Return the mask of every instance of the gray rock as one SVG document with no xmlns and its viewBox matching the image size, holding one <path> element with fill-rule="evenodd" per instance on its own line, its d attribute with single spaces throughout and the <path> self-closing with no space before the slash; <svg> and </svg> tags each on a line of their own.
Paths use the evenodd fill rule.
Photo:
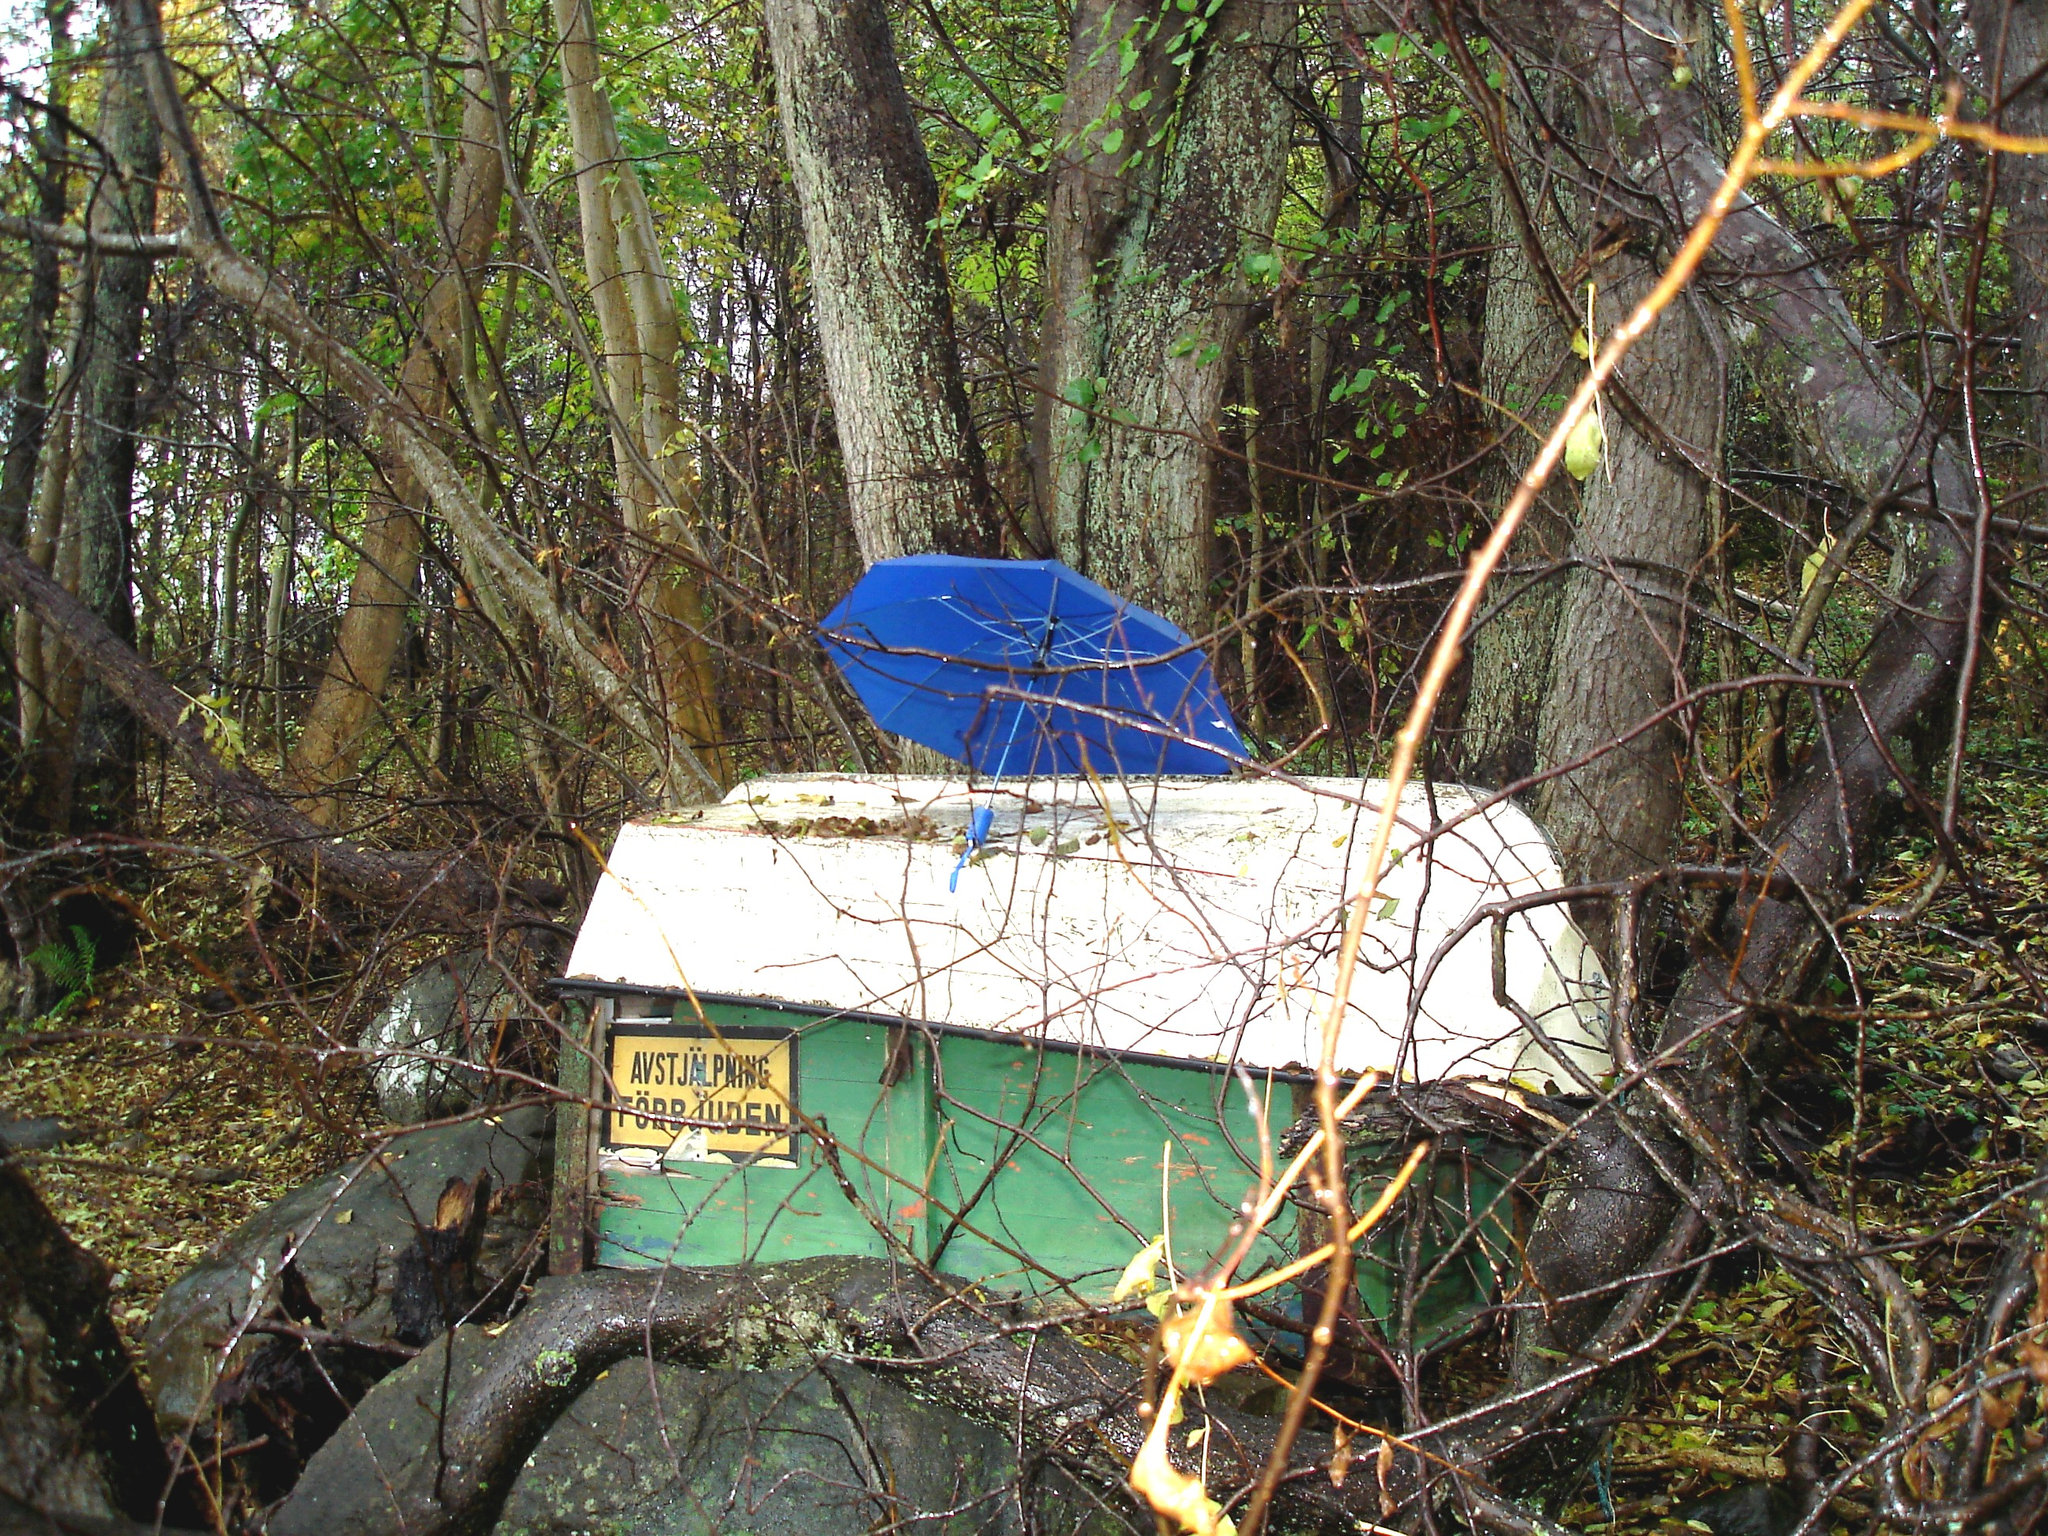
<svg viewBox="0 0 2048 1536">
<path fill-rule="evenodd" d="M 220 1347 L 247 1319 L 270 1312 L 283 1297 L 311 1326 L 359 1340 L 389 1345 L 396 1337 L 391 1298 L 400 1256 L 413 1246 L 419 1226 L 432 1224 L 438 1197 L 448 1180 L 490 1173 L 492 1211 L 483 1228 L 473 1270 L 484 1289 L 539 1264 L 537 1234 L 545 1208 L 547 1162 L 552 1150 L 549 1113 L 542 1105 L 398 1137 L 381 1154 L 306 1185 L 246 1221 L 166 1291 L 151 1319 L 144 1341 L 160 1426 L 178 1434 L 207 1410 L 216 1381 L 241 1367 L 260 1341 L 246 1333 L 224 1363 Z M 281 1271 L 283 1256 L 296 1245 L 288 1296 Z"/>
<path fill-rule="evenodd" d="M 470 950 L 432 962 L 410 977 L 357 1041 L 369 1061 L 379 1107 L 392 1124 L 413 1124 L 466 1109 L 480 1100 L 488 1077 L 480 1063 L 488 1060 L 502 1024 L 517 1016 L 521 1005 L 497 965 L 484 950 Z"/>
<path fill-rule="evenodd" d="M 1020 1497 L 1031 1502 L 1035 1531 L 1123 1536 L 1124 1528 L 1053 1468 L 1040 1468 L 1026 1491 L 1008 1434 L 917 1398 L 892 1381 L 847 1364 L 760 1371 L 703 1371 L 631 1358 L 603 1373 L 549 1429 L 514 1480 L 494 1529 L 498 1536 L 859 1536 L 881 1528 L 924 1536 L 1022 1536 L 1026 1526 Z M 318 1455 L 268 1528 L 276 1536 L 365 1536 L 382 1512 L 375 1497 L 362 1497 L 400 1466 L 434 1454 L 441 1403 L 460 1397 L 492 1360 L 492 1344 L 467 1325 L 435 1341 L 420 1357 L 376 1385 Z"/>
<path fill-rule="evenodd" d="M 498 1536 L 686 1536 L 723 1531 L 758 1536 L 857 1536 L 880 1527 L 928 1536 L 1019 1536 L 1024 1527 L 1018 1504 L 1015 1455 L 1002 1433 L 928 1404 L 854 1366 L 821 1366 L 808 1370 L 702 1372 L 635 1359 L 613 1367 L 549 1431 L 516 1480 L 496 1529 Z"/>
</svg>

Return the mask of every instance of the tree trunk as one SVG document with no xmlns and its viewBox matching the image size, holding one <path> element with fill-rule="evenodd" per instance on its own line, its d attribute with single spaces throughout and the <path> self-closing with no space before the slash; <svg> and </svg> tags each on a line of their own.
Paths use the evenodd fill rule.
<svg viewBox="0 0 2048 1536">
<path fill-rule="evenodd" d="M 2021 380 L 2031 399 L 2030 422 L 2036 479 L 2048 464 L 2048 156 L 2006 155 L 1996 159 L 2000 205 L 2006 213 L 2004 240 L 2010 257 L 2011 323 L 2021 338 Z M 2007 132 L 2030 137 L 2048 136 L 2048 82 L 2030 77 L 2037 64 L 2048 55 L 2048 8 L 2034 0 L 1972 0 L 1968 11 L 1977 37 L 1987 89 L 1994 104 L 2011 95 L 1996 119 Z"/>
<path fill-rule="evenodd" d="M 1228 0 L 1207 23 L 1186 13 L 1156 13 L 1132 0 L 1086 0 L 1074 9 L 1059 158 L 1053 166 L 1046 248 L 1047 289 L 1034 434 L 1043 514 L 1060 555 L 1096 579 L 1198 632 L 1208 627 L 1212 533 L 1210 440 L 1253 295 L 1245 258 L 1269 255 L 1290 138 L 1291 111 L 1280 82 L 1297 6 Z M 1136 42 L 1134 62 L 1119 44 Z M 1184 72 L 1171 61 L 1190 53 Z"/>
<path fill-rule="evenodd" d="M 1508 172 L 1497 170 L 1492 197 L 1492 253 L 1489 259 L 1482 353 L 1482 391 L 1490 407 L 1488 426 L 1503 439 L 1480 478 L 1481 515 L 1489 517 L 1508 499 L 1530 460 L 1551 415 L 1540 402 L 1571 383 L 1569 333 L 1528 255 L 1507 180 Z M 1497 600 L 1503 605 L 1470 638 L 1471 672 L 1460 721 L 1457 753 L 1463 775 L 1473 782 L 1498 786 L 1525 778 L 1537 764 L 1537 723 L 1549 688 L 1561 584 L 1557 575 L 1517 576 Z M 1559 507 L 1567 488 L 1553 484 L 1531 510 L 1510 548 L 1510 567 L 1541 568 L 1567 558 L 1572 540 L 1571 514 Z M 1522 190 L 1553 266 L 1570 267 L 1548 177 Z M 1512 141 L 1525 146 L 1531 137 L 1512 123 Z"/>
<path fill-rule="evenodd" d="M 153 264 L 147 256 L 98 254 L 74 435 L 68 517 L 75 525 L 79 564 L 77 592 L 82 601 L 124 642 L 134 636 L 130 515 L 137 450 L 135 429 L 140 348 Z M 129 30 L 110 12 L 98 133 L 112 162 L 93 209 L 91 227 L 98 233 L 133 236 L 153 233 L 161 149 L 158 128 L 145 93 L 136 43 Z M 58 786 L 50 808 L 77 832 L 125 829 L 132 825 L 139 740 L 134 720 L 118 700 L 86 677 L 73 726 L 68 785 Z"/>
<path fill-rule="evenodd" d="M 866 563 L 914 552 L 996 554 L 1003 544 L 962 380 L 944 262 L 937 234 L 938 194 L 897 63 L 885 9 L 879 0 L 768 0 L 765 12 L 782 127 L 810 259 L 810 285 L 859 548 Z"/>
<path fill-rule="evenodd" d="M 1707 482 L 1693 464 L 1714 462 L 1725 398 L 1717 345 L 1689 301 L 1680 301 L 1630 353 L 1605 412 L 1606 443 L 1599 465 L 1583 484 L 1568 537 L 1539 509 L 1516 542 L 1516 563 L 1537 565 L 1569 557 L 1569 568 L 1514 597 L 1476 644 L 1465 750 L 1478 776 L 1505 782 L 1590 757 L 1591 761 L 1539 787 L 1533 809 L 1556 843 L 1568 882 L 1597 882 L 1632 875 L 1666 862 L 1680 820 L 1683 736 L 1674 722 L 1623 741 L 1684 688 L 1684 595 L 1705 542 Z M 1570 102 L 1546 124 L 1509 127 L 1510 159 L 1494 194 L 1500 274 L 1488 287 L 1487 386 L 1489 395 L 1540 434 L 1554 417 L 1535 397 L 1572 388 L 1580 366 L 1565 344 L 1574 329 L 1558 312 L 1556 289 L 1563 287 L 1577 310 L 1589 282 L 1596 293 L 1588 346 L 1626 317 L 1654 284 L 1659 265 L 1641 249 L 1658 245 L 1653 231 L 1636 228 L 1623 189 L 1638 166 L 1597 109 L 1571 110 Z M 1557 225 L 1557 189 L 1507 181 L 1571 120 L 1584 125 L 1577 150 L 1609 192 L 1591 203 L 1569 245 Z M 1541 273 L 1532 261 L 1531 242 L 1540 244 L 1553 270 Z M 1518 474 L 1526 453 L 1504 456 L 1500 470 Z M 1546 49 L 1559 48 L 1557 37 L 1539 34 Z"/>
<path fill-rule="evenodd" d="M 1870 639 L 1856 697 L 1827 712 L 1824 748 L 1809 753 L 1757 835 L 1756 868 L 1780 880 L 1735 901 L 1719 931 L 1720 948 L 1695 958 L 1666 1013 L 1659 1038 L 1685 1048 L 1681 1065 L 1651 1080 L 1645 1102 L 1689 1101 L 1697 1187 L 1709 1201 L 1747 1201 L 1739 1172 L 1748 1151 L 1746 1050 L 1757 1005 L 1799 996 L 1823 935 L 1816 917 L 1842 911 L 1870 862 L 1873 841 L 1895 801 L 1894 743 L 1950 703 L 1970 641 L 1972 554 L 1953 524 L 1938 515 L 1915 518 L 1900 533 L 1908 580 Z M 1701 290 L 1731 309 L 1730 329 L 1750 337 L 1765 397 L 1814 454 L 1822 471 L 1866 499 L 1918 487 L 1935 510 L 1967 520 L 1973 499 L 1968 468 L 1853 321 L 1841 294 L 1805 246 L 1746 198 L 1732 210 L 1710 257 L 1715 282 Z M 1721 181 L 1723 168 L 1702 135 L 1703 93 L 1674 81 L 1670 39 L 1683 35 L 1668 18 L 1637 2 L 1624 18 L 1600 0 L 1566 0 L 1555 8 L 1506 16 L 1532 31 L 1553 25 L 1575 50 L 1568 72 L 1608 113 L 1617 153 L 1657 198 L 1672 227 L 1689 226 Z M 1559 1182 L 1527 1250 L 1529 1270 L 1543 1295 L 1619 1282 L 1656 1234 L 1573 1217 L 1574 1204 L 1593 1191 L 1637 1182 L 1625 1164 L 1642 1156 L 1629 1138 L 1615 1138 L 1615 1166 Z M 1523 1396 L 1463 1451 L 1481 1460 L 1521 1438 L 1536 1403 Z M 1696 1215 L 1682 1208 L 1668 1237 L 1674 1262 L 1701 1231 Z M 1553 1346 L 1544 1317 L 1526 1317 L 1525 1359 Z M 1635 954 L 1622 953 L 1621 999 L 1633 998 Z M 1618 1313 L 1602 1326 L 1617 1344 L 1629 1320 Z M 1732 1219 L 1747 1220 L 1753 1206 L 1722 1208 Z M 1683 318 L 1668 310 L 1658 329 Z"/>
<path fill-rule="evenodd" d="M 218 692 L 232 692 L 246 640 L 245 610 L 249 583 L 244 581 L 244 550 L 250 527 L 256 523 L 261 501 L 259 488 L 265 472 L 264 455 L 267 423 L 259 420 L 251 434 L 239 398 L 231 409 L 243 466 L 243 481 L 235 512 L 221 550 L 219 620 L 214 637 L 212 665 Z"/>
<path fill-rule="evenodd" d="M 284 755 L 286 728 L 283 689 L 283 639 L 293 578 L 300 465 L 302 446 L 296 409 L 288 423 L 275 545 L 267 567 L 263 618 L 260 686 L 273 743 L 280 755 Z"/>
<path fill-rule="evenodd" d="M 19 731 L 28 768 L 26 789 L 33 795 L 64 775 L 55 760 L 59 754 L 52 743 L 53 725 L 69 715 L 51 693 L 66 662 L 44 633 L 38 615 L 26 610 L 17 615 L 15 639 L 20 692 Z M 63 491 L 68 481 L 73 414 L 65 409 L 48 432 L 39 472 L 27 551 L 39 569 L 50 571 L 55 567 L 63 520 Z"/>
<path fill-rule="evenodd" d="M 49 414 L 48 374 L 52 337 L 62 298 L 62 254 L 54 242 L 36 241 L 30 243 L 28 282 L 17 345 L 19 357 L 10 381 L 11 415 L 4 459 L 0 459 L 0 538 L 17 544 L 24 540 L 36 483 L 36 472 Z M 37 217 L 48 224 L 63 225 L 67 216 L 68 194 L 66 166 L 70 0 L 53 0 L 44 7 L 50 42 L 49 108 L 36 139 L 38 158 L 35 173 Z"/>
<path fill-rule="evenodd" d="M 1591 883 L 1634 875 L 1667 862 L 1681 819 L 1686 740 L 1674 721 L 1609 747 L 1673 701 L 1685 684 L 1685 598 L 1705 543 L 1706 482 L 1686 456 L 1645 439 L 1618 409 L 1608 408 L 1604 460 L 1586 482 L 1571 551 L 1576 563 L 1561 582 L 1548 681 L 1538 722 L 1536 761 L 1551 769 L 1598 752 L 1591 762 L 1540 786 L 1534 813 L 1556 844 L 1566 883 Z M 1621 378 L 1638 406 L 1677 445 L 1702 462 L 1714 463 L 1725 393 L 1716 350 L 1691 303 L 1681 297 L 1630 355 Z M 1603 333 L 1626 318 L 1654 284 L 1657 267 L 1627 252 L 1595 275 L 1610 277 L 1598 300 L 1598 326 Z"/>
<path fill-rule="evenodd" d="M 168 1518 L 174 1524 L 199 1524 L 189 1487 L 173 1481 L 150 1408 L 108 1309 L 109 1266 L 73 1241 L 47 1208 L 27 1176 L 14 1164 L 0 1161 L 0 1494 L 36 1510 L 92 1528 L 95 1520 Z"/>
<path fill-rule="evenodd" d="M 372 488 L 348 605 L 326 670 L 290 760 L 288 773 L 314 820 L 331 827 L 341 821 L 340 791 L 354 776 L 363 738 L 376 713 L 407 626 L 419 566 L 422 532 L 418 519 L 426 499 L 420 483 L 400 454 L 386 454 L 381 485 Z M 451 238 L 448 263 L 437 275 L 422 306 L 418 334 L 402 365 L 398 388 L 425 418 L 440 421 L 447 413 L 465 302 L 473 302 L 474 281 L 496 235 L 503 192 L 503 164 L 497 145 L 494 92 L 484 75 L 492 66 L 482 0 L 467 0 L 461 11 L 475 77 L 466 81 L 458 159 L 443 228 Z"/>
<path fill-rule="evenodd" d="M 705 634 L 709 620 L 699 571 L 704 561 L 696 480 L 683 443 L 679 366 L 683 332 L 652 212 L 637 172 L 622 154 L 611 100 L 603 87 L 590 0 L 555 0 L 565 101 L 574 161 L 586 272 L 603 339 L 619 496 L 627 527 L 641 543 L 625 576 L 635 612 L 648 637 L 654 683 L 666 695 L 669 726 L 688 742 L 720 785 L 731 783 L 734 770 L 724 744 L 716 661 Z M 706 787 L 670 764 L 669 798 L 688 798 Z"/>
</svg>

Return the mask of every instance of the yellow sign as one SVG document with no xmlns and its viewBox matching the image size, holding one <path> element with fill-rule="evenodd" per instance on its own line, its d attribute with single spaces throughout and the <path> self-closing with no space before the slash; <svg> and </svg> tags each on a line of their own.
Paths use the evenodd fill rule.
<svg viewBox="0 0 2048 1536">
<path fill-rule="evenodd" d="M 609 1062 L 614 1095 L 606 1117 L 605 1147 L 659 1149 L 663 1161 L 751 1161 L 757 1158 L 794 1158 L 797 1036 L 787 1031 L 724 1028 L 714 1033 L 677 1024 L 614 1025 Z"/>
</svg>

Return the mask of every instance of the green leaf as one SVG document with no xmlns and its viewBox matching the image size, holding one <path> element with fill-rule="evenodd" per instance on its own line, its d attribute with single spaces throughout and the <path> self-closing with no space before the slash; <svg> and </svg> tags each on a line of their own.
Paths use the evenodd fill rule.
<svg viewBox="0 0 2048 1536">
<path fill-rule="evenodd" d="M 1101 143 L 1102 152 L 1111 155 L 1117 154 L 1122 148 L 1125 138 L 1125 131 L 1119 127 L 1104 134 Z"/>
</svg>

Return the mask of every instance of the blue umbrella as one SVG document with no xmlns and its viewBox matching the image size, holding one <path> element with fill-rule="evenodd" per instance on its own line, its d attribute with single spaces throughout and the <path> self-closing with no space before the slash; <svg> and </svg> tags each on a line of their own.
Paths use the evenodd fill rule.
<svg viewBox="0 0 2048 1536">
<path fill-rule="evenodd" d="M 994 776 L 1224 774 L 1245 750 L 1204 655 L 1183 630 L 1054 561 L 1019 561 L 919 555 L 878 562 L 823 622 L 820 641 L 879 726 Z"/>
</svg>

